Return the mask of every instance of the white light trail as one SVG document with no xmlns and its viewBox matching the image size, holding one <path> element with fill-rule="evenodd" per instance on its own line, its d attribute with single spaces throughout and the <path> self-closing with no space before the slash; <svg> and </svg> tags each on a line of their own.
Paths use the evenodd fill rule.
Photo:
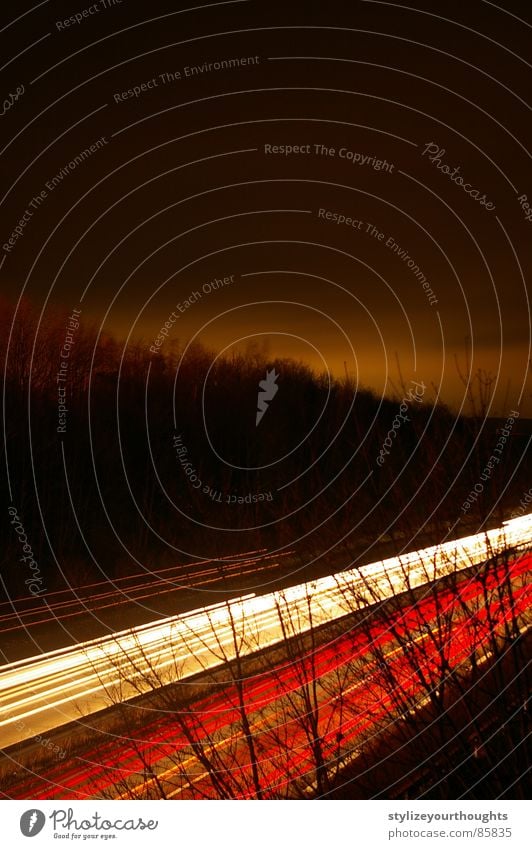
<svg viewBox="0 0 532 849">
<path fill-rule="evenodd" d="M 186 679 L 200 672 L 217 667 L 239 655 L 248 655 L 282 641 L 284 636 L 304 633 L 311 628 L 331 622 L 357 609 L 441 578 L 450 573 L 476 565 L 501 552 L 526 548 L 532 541 L 532 514 L 504 522 L 503 527 L 345 571 L 260 596 L 254 594 L 198 609 L 0 667 L 0 745 L 4 747 L 109 706 L 109 691 L 121 702 L 153 687 L 153 672 L 161 683 Z"/>
</svg>

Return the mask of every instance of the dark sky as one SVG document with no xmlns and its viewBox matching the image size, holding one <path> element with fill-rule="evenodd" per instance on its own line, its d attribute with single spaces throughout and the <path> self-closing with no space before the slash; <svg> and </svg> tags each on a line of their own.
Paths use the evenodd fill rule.
<svg viewBox="0 0 532 849">
<path fill-rule="evenodd" d="M 527 376 L 530 338 L 529 281 L 532 225 L 531 135 L 532 17 L 528 2 L 452 2 L 259 2 L 255 0 L 206 4 L 80 2 L 6 3 L 2 11 L 2 128 L 2 292 L 15 299 L 24 291 L 40 308 L 82 309 L 82 318 L 122 337 L 143 338 L 148 348 L 172 313 L 178 315 L 163 346 L 196 336 L 217 349 L 256 343 L 272 354 L 289 355 L 342 375 L 344 368 L 381 393 L 397 378 L 396 353 L 405 377 L 433 383 L 457 409 L 465 394 L 454 361 L 490 371 L 497 380 L 494 412 L 532 414 Z M 100 139 L 100 144 L 76 163 L 76 157 Z M 63 178 L 51 190 L 45 185 L 61 173 Z M 338 223 L 341 215 L 357 223 Z M 138 86 L 138 96 L 123 95 Z"/>
</svg>

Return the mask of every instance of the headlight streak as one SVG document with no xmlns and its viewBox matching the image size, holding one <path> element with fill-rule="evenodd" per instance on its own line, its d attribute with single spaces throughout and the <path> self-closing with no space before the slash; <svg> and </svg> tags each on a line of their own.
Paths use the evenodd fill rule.
<svg viewBox="0 0 532 849">
<path fill-rule="evenodd" d="M 325 737 L 335 747 L 334 764 L 340 756 L 335 732 L 340 725 L 343 743 L 342 761 L 351 760 L 360 753 L 361 735 L 380 733 L 379 716 L 395 723 L 395 715 L 387 693 L 380 687 L 382 660 L 391 663 L 403 686 L 416 686 L 416 660 L 405 656 L 395 637 L 418 634 L 411 641 L 412 646 L 424 643 L 435 630 L 422 627 L 438 617 L 442 607 L 454 606 L 458 596 L 467 605 L 473 601 L 472 615 L 459 615 L 449 635 L 448 657 L 467 668 L 472 650 L 477 653 L 479 666 L 491 657 L 489 638 L 496 618 L 498 626 L 516 614 L 523 615 L 530 606 L 530 587 L 525 576 L 530 573 L 531 557 L 525 554 L 477 579 L 462 575 L 454 588 L 439 588 L 437 602 L 430 592 L 417 602 L 391 614 L 390 626 L 375 620 L 371 633 L 352 629 L 316 650 L 311 673 L 321 684 L 331 672 L 334 677 L 322 691 L 320 713 Z M 156 769 L 158 782 L 168 779 L 166 799 L 188 792 L 199 782 L 205 785 L 200 795 L 212 796 L 202 765 L 197 761 L 187 736 L 171 713 L 163 718 L 152 718 L 143 728 L 141 738 L 133 747 L 124 741 L 96 743 L 79 759 L 54 767 L 41 778 L 33 777 L 18 783 L 9 790 L 13 798 L 93 798 L 126 779 L 130 788 L 121 798 L 143 796 L 154 784 L 153 779 L 146 780 L 146 762 Z M 296 717 L 286 715 L 285 696 L 301 687 L 300 666 L 284 663 L 250 678 L 246 690 L 246 707 L 260 752 L 260 762 L 265 781 L 271 791 L 286 785 L 290 778 L 274 761 L 284 760 L 268 730 L 274 722 L 276 736 L 281 726 L 293 726 L 298 739 L 290 742 L 290 772 L 292 776 L 300 760 L 302 772 L 314 770 L 309 762 L 308 740 Z M 244 745 L 239 720 L 239 698 L 231 684 L 226 688 L 194 702 L 194 716 L 199 713 L 201 735 L 205 745 L 217 753 L 239 740 Z M 501 601 L 497 588 L 510 574 L 514 583 L 513 604 L 507 608 Z M 434 644 L 419 655 L 421 665 L 439 656 L 438 635 Z M 347 672 L 354 685 L 338 691 L 336 673 L 339 668 Z M 409 712 L 412 716 L 428 701 L 421 690 L 410 704 Z M 484 605 L 486 589 L 492 601 L 489 617 Z M 269 760 L 277 777 L 267 778 Z M 519 632 L 524 633 L 529 626 L 525 622 Z M 229 758 L 228 773 L 234 768 Z"/>
<path fill-rule="evenodd" d="M 284 617 L 286 634 L 303 634 L 311 628 L 329 623 L 352 612 L 356 597 L 360 608 L 483 562 L 496 553 L 526 547 L 532 539 L 532 513 L 506 522 L 503 527 L 345 571 L 260 596 L 250 594 L 130 629 L 0 667 L 0 724 L 3 747 L 109 706 L 108 689 L 118 686 L 122 702 L 152 687 L 142 678 L 152 670 L 168 673 L 168 682 L 186 679 L 198 673 L 218 666 L 235 656 L 233 628 L 241 638 L 240 655 L 250 654 L 281 642 L 284 636 L 279 617 Z M 34 717 L 34 729 L 16 727 L 16 720 Z M 126 677 L 135 683 L 125 683 Z"/>
</svg>

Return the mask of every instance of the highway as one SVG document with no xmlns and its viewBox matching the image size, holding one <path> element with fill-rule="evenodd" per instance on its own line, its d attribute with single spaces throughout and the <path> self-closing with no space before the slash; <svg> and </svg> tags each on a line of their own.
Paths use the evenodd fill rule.
<svg viewBox="0 0 532 849">
<path fill-rule="evenodd" d="M 483 562 L 498 552 L 524 550 L 532 541 L 532 514 L 507 522 L 500 528 L 342 572 L 265 595 L 250 594 L 227 602 L 206 607 L 30 658 L 0 667 L 0 739 L 2 748 L 109 706 L 111 699 L 123 701 L 152 688 L 154 678 L 160 686 L 217 667 L 236 657 L 247 655 L 272 646 L 289 636 L 301 634 L 376 602 Z"/>
<path fill-rule="evenodd" d="M 42 778 L 30 774 L 7 787 L 10 798 L 54 799 L 115 798 L 247 798 L 257 796 L 252 771 L 252 755 L 265 799 L 292 795 L 296 784 L 301 789 L 314 784 L 317 756 L 312 744 L 316 738 L 329 773 L 333 773 L 337 764 L 356 757 L 361 748 L 389 730 L 406 706 L 416 712 L 427 702 L 429 688 L 436 688 L 449 670 L 463 668 L 465 675 L 473 650 L 480 664 L 489 657 L 492 633 L 504 634 L 504 623 L 517 619 L 526 626 L 532 595 L 529 579 L 532 558 L 529 554 L 491 572 L 485 580 L 463 576 L 454 590 L 438 588 L 437 599 L 433 593 L 384 619 L 372 619 L 311 652 L 248 677 L 241 694 L 234 684 L 220 685 L 214 694 L 197 700 L 179 715 L 162 701 L 160 716 L 140 714 L 139 726 L 134 722 L 117 741 L 102 733 L 102 740 L 88 746 L 81 755 L 48 767 Z M 243 731 L 242 708 L 247 715 L 254 746 L 253 754 Z M 511 576 L 513 605 L 507 605 L 506 579 Z"/>
</svg>

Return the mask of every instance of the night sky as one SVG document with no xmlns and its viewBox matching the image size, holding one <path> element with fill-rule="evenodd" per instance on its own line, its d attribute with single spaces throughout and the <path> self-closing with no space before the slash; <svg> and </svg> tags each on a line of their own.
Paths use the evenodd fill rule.
<svg viewBox="0 0 532 849">
<path fill-rule="evenodd" d="M 216 351 L 259 349 L 272 356 L 290 356 L 341 376 L 345 371 L 380 394 L 391 391 L 399 361 L 403 376 L 433 384 L 443 400 L 459 410 L 465 394 L 456 367 L 487 370 L 498 380 L 492 413 L 532 415 L 529 383 L 530 314 L 528 296 L 532 225 L 531 112 L 530 102 L 532 18 L 528 2 L 458 2 L 401 4 L 381 2 L 265 2 L 241 0 L 182 8 L 171 2 L 44 2 L 33 5 L 24 1 L 2 9 L 2 212 L 1 291 L 13 300 L 25 293 L 46 318 L 47 310 L 80 311 L 82 320 L 122 339 L 140 340 L 162 352 L 196 337 Z M 170 318 L 168 339 L 154 347 L 160 330 Z"/>
</svg>

